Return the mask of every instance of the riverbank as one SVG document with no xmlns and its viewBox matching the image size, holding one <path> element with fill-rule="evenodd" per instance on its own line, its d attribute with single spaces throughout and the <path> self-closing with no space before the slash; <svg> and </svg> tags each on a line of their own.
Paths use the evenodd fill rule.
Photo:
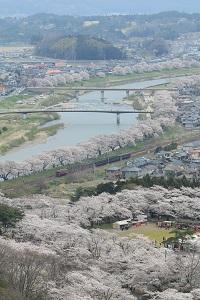
<svg viewBox="0 0 200 300">
<path fill-rule="evenodd" d="M 39 127 L 50 122 L 54 120 L 59 120 L 59 115 L 52 113 L 54 114 L 39 114 L 35 115 L 30 113 L 25 119 L 21 115 L 16 116 L 12 115 L 0 118 L 0 154 L 3 155 L 7 153 L 11 150 L 32 141 L 36 142 L 43 141 L 49 137 L 55 134 L 60 129 L 64 126 L 62 123 L 48 126 L 44 128 Z"/>
<path fill-rule="evenodd" d="M 86 81 L 83 81 L 81 84 L 78 82 L 68 85 L 65 86 L 68 87 L 81 87 L 92 87 L 106 87 L 124 84 L 136 81 L 138 82 L 147 80 L 160 79 L 168 77 L 177 77 L 195 75 L 200 74 L 200 67 L 195 67 L 191 68 L 186 68 L 174 69 L 170 70 L 166 69 L 159 71 L 146 72 L 140 73 L 136 73 L 125 75 L 113 75 L 111 74 L 106 76 L 102 78 L 98 77 L 93 77 Z"/>
<path fill-rule="evenodd" d="M 27 176 L 18 178 L 0 183 L 0 189 L 6 196 L 11 198 L 20 197 L 36 194 L 43 194 L 54 197 L 68 197 L 79 187 L 87 187 L 96 186 L 100 183 L 105 182 L 105 166 L 94 168 L 90 168 L 83 171 L 78 171 L 70 175 L 70 174 L 64 177 L 55 177 L 56 171 L 62 169 L 61 167 L 41 172 Z M 185 143 L 194 141 L 199 139 L 200 134 L 200 130 L 190 130 L 186 131 L 184 128 L 177 124 L 167 130 L 159 137 L 150 139 L 137 143 L 137 145 L 132 147 L 126 147 L 112 152 L 109 154 L 100 156 L 96 159 L 99 160 L 109 156 L 118 155 L 123 153 L 132 152 L 132 159 L 142 156 L 153 153 L 158 146 L 165 146 L 173 142 L 175 142 L 181 145 Z M 125 164 L 125 161 L 111 164 L 109 166 L 121 166 Z"/>
</svg>

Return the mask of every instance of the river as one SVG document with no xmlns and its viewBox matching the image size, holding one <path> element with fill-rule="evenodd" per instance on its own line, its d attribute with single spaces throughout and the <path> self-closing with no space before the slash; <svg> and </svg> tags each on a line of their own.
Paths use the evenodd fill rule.
<svg viewBox="0 0 200 300">
<path fill-rule="evenodd" d="M 19 162 L 40 154 L 45 151 L 54 150 L 69 145 L 75 145 L 99 134 L 108 134 L 115 133 L 121 130 L 129 127 L 135 123 L 137 119 L 137 114 L 121 114 L 120 119 L 120 125 L 117 125 L 116 120 L 116 115 L 103 113 L 60 113 L 60 120 L 50 122 L 45 126 L 60 123 L 64 123 L 65 127 L 59 130 L 54 136 L 48 137 L 45 141 L 41 141 L 37 143 L 31 143 L 15 148 L 6 154 L 0 157 L 0 161 L 10 160 Z M 77 106 L 80 108 L 109 109 L 130 109 L 130 106 L 122 104 L 116 104 L 126 96 L 124 91 L 105 91 L 105 100 L 102 104 L 100 91 L 95 91 L 83 95 L 79 97 L 78 104 L 75 99 L 71 101 L 72 105 Z M 117 88 L 145 88 L 169 82 L 169 79 L 156 79 L 142 82 L 137 82 L 115 86 Z"/>
</svg>

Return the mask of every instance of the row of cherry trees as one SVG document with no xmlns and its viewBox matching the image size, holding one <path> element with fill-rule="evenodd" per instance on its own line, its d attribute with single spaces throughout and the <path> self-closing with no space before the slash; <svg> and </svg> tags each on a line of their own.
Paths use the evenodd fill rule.
<svg viewBox="0 0 200 300">
<path fill-rule="evenodd" d="M 123 66 L 118 65 L 113 68 L 113 74 L 120 75 L 125 75 L 135 73 L 141 73 L 146 72 L 159 71 L 169 69 L 167 70 L 175 69 L 186 68 L 195 67 L 199 67 L 200 63 L 195 60 L 184 60 L 176 58 L 171 60 L 170 60 L 157 63 L 158 62 L 154 63 L 142 62 L 135 65 L 129 66 L 131 65 Z"/>
<path fill-rule="evenodd" d="M 153 63 L 143 62 L 133 65 L 127 65 L 123 66 L 119 65 L 116 66 L 111 70 L 114 75 L 126 75 L 128 74 L 139 73 L 157 71 L 185 68 L 200 67 L 200 62 L 193 60 L 188 60 L 172 59 L 174 60 L 163 61 L 165 62 Z M 54 76 L 47 75 L 43 78 L 34 78 L 26 82 L 27 86 L 38 87 L 44 87 L 63 86 L 71 83 L 84 81 L 90 79 L 90 74 L 86 71 L 79 71 L 81 72 L 64 73 L 53 75 Z M 106 76 L 105 72 L 100 71 L 96 73 L 96 77 L 100 77 L 102 78 Z"/>
<path fill-rule="evenodd" d="M 89 79 L 90 77 L 89 73 L 85 71 L 82 71 L 78 73 L 67 73 L 59 74 L 52 76 L 50 76 L 48 75 L 43 78 L 34 78 L 30 80 L 27 82 L 27 86 L 36 87 L 50 87 L 63 86 L 71 83 L 84 81 Z"/>
</svg>

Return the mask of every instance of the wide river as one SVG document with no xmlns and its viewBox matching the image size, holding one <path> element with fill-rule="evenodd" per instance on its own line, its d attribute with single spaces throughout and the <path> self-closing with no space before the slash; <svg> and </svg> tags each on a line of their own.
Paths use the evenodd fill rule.
<svg viewBox="0 0 200 300">
<path fill-rule="evenodd" d="M 32 143 L 13 149 L 4 156 L 0 156 L 0 161 L 5 160 L 22 161 L 38 155 L 45 151 L 49 151 L 69 145 L 75 145 L 90 138 L 100 134 L 108 134 L 115 133 L 121 130 L 129 127 L 135 123 L 137 119 L 137 114 L 120 114 L 120 125 L 117 125 L 116 120 L 116 115 L 103 113 L 61 113 L 58 121 L 49 122 L 46 126 L 58 123 L 64 123 L 65 127 L 57 131 L 56 135 L 50 137 L 43 141 L 36 143 Z M 126 96 L 124 91 L 105 91 L 105 100 L 102 104 L 100 91 L 94 91 L 80 96 L 78 103 L 74 100 L 70 102 L 76 107 L 88 109 L 108 109 L 106 110 L 115 109 L 130 109 L 130 106 L 120 104 L 116 104 Z M 152 80 L 140 82 L 137 82 L 115 86 L 117 88 L 144 88 L 169 82 L 169 79 L 158 79 L 156 80 Z"/>
</svg>

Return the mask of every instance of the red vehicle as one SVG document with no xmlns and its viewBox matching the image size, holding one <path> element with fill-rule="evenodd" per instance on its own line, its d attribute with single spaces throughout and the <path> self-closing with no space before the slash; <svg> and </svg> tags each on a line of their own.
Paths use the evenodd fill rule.
<svg viewBox="0 0 200 300">
<path fill-rule="evenodd" d="M 193 229 L 195 232 L 200 232 L 200 226 L 198 225 L 196 226 L 194 226 Z"/>
<path fill-rule="evenodd" d="M 68 175 L 69 171 L 68 173 L 68 170 L 58 170 L 56 173 L 56 177 L 62 177 Z"/>
</svg>

